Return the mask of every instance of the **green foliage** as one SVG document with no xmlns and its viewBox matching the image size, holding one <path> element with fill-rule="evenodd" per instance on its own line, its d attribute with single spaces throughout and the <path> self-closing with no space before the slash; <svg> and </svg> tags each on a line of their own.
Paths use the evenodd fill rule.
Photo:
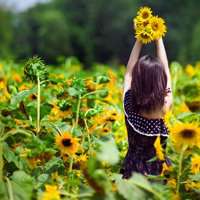
<svg viewBox="0 0 200 200">
<path fill-rule="evenodd" d="M 83 62 L 87 64 L 98 62 L 126 63 L 129 55 L 132 44 L 134 39 L 132 25 L 132 19 L 135 15 L 139 7 L 146 5 L 151 7 L 158 14 L 165 18 L 167 23 L 168 31 L 165 39 L 169 58 L 171 60 L 178 60 L 183 63 L 193 62 L 199 58 L 199 11 L 200 3 L 198 0 L 188 1 L 171 0 L 170 5 L 167 1 L 135 0 L 137 1 L 127 0 L 112 0 L 108 2 L 105 0 L 98 1 L 90 0 L 81 0 L 77 1 L 71 0 L 54 0 L 46 3 L 37 5 L 21 13 L 13 13 L 1 7 L 0 12 L 0 19 L 1 25 L 0 36 L 1 40 L 0 49 L 0 57 L 6 57 L 13 55 L 20 60 L 33 55 L 39 55 L 45 59 L 48 63 L 54 63 L 59 62 L 67 56 L 76 56 Z"/>
<path fill-rule="evenodd" d="M 14 37 L 13 26 L 13 14 L 7 10 L 2 7 L 0 7 L 0 25 L 1 23 L 0 36 L 1 40 L 0 47 L 0 57 L 3 58 L 10 56 L 14 53 L 12 49 L 12 41 Z"/>
</svg>

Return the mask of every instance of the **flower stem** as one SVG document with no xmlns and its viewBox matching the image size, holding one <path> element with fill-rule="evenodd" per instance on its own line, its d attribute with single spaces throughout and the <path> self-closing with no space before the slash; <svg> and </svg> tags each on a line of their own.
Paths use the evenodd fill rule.
<svg viewBox="0 0 200 200">
<path fill-rule="evenodd" d="M 8 177 L 6 177 L 7 184 L 9 197 L 9 200 L 14 200 L 13 190 L 12 189 L 12 185 Z"/>
<path fill-rule="evenodd" d="M 69 172 L 71 172 L 73 167 L 73 157 L 70 157 L 70 163 L 69 168 Z"/>
<path fill-rule="evenodd" d="M 87 132 L 87 134 L 89 146 L 88 152 L 90 152 L 91 146 L 91 142 L 89 130 L 87 122 L 87 121 L 86 117 L 84 120 Z M 84 143 L 85 136 L 84 138 L 83 136 L 83 140 L 82 143 Z"/>
<path fill-rule="evenodd" d="M 0 181 L 2 181 L 3 177 L 3 168 L 4 164 L 3 157 L 3 142 L 0 142 Z"/>
<path fill-rule="evenodd" d="M 72 172 L 73 166 L 73 158 L 71 155 L 70 159 L 69 168 L 69 172 L 68 170 L 69 174 L 70 180 L 71 178 L 71 174 L 70 173 Z M 68 184 L 67 189 L 67 190 L 70 194 L 70 188 L 71 190 L 70 184 Z"/>
<path fill-rule="evenodd" d="M 78 100 L 77 106 L 76 115 L 75 128 L 78 126 L 79 114 L 81 101 L 81 97 L 79 95 Z"/>
<path fill-rule="evenodd" d="M 184 147 L 182 148 L 179 160 L 179 163 L 177 177 L 177 182 L 176 193 L 178 194 L 179 193 L 180 185 L 180 180 L 182 172 L 182 165 L 184 153 L 187 148 L 187 144 L 186 146 L 182 146 Z"/>
<path fill-rule="evenodd" d="M 72 193 L 70 193 L 66 191 L 61 191 L 61 194 L 65 196 L 67 196 L 73 198 L 79 198 L 90 197 L 94 194 L 92 193 L 85 193 L 77 195 Z"/>
<path fill-rule="evenodd" d="M 40 129 L 40 98 L 41 100 L 40 95 L 41 94 L 40 87 L 40 80 L 38 75 L 37 80 L 37 120 L 36 125 L 37 129 L 36 127 L 36 132 L 39 133 Z"/>
</svg>

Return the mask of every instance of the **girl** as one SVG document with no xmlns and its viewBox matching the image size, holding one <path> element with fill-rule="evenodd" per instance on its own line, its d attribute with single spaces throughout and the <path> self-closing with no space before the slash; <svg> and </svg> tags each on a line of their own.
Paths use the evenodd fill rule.
<svg viewBox="0 0 200 200">
<path fill-rule="evenodd" d="M 164 161 L 157 159 L 153 161 L 147 161 L 156 156 L 156 151 L 154 147 L 154 142 L 159 135 L 160 137 L 161 144 L 164 150 L 166 147 L 166 141 L 168 134 L 168 130 L 164 123 L 163 118 L 164 114 L 171 106 L 172 102 L 171 81 L 166 52 L 162 39 L 156 40 L 157 51 L 157 57 L 146 55 L 140 58 L 139 57 L 142 45 L 137 39 L 131 53 L 127 66 L 125 77 L 123 99 L 126 126 L 128 134 L 128 140 L 129 148 L 119 173 L 123 174 L 122 178 L 129 178 L 134 171 L 146 175 L 159 175 L 162 171 L 162 165 L 165 161 L 167 165 L 171 165 L 169 160 L 166 156 Z"/>
</svg>

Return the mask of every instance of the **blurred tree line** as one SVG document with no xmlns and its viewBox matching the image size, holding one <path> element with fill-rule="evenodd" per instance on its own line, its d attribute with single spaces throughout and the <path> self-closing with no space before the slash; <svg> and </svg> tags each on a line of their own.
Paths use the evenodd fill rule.
<svg viewBox="0 0 200 200">
<path fill-rule="evenodd" d="M 136 14 L 139 7 L 145 5 L 152 7 L 155 13 L 163 17 L 167 21 L 168 32 L 165 38 L 165 42 L 170 60 L 178 60 L 184 64 L 193 62 L 200 59 L 200 15 L 199 11 L 200 5 L 200 1 L 196 0 L 171 0 L 167 1 L 139 0 L 101 0 L 97 1 L 93 0 L 53 0 L 45 4 L 39 4 L 23 12 L 17 13 L 7 9 L 1 5 L 0 10 L 0 40 L 0 57 L 17 59 L 18 61 L 37 54 L 44 58 L 49 63 L 57 63 L 66 57 L 71 56 L 76 56 L 81 61 L 88 65 L 95 62 L 114 63 L 122 63 L 126 64 L 128 58 L 134 41 L 134 36 L 132 24 L 132 19 Z M 151 45 L 147 45 L 146 50 L 150 49 Z"/>
</svg>

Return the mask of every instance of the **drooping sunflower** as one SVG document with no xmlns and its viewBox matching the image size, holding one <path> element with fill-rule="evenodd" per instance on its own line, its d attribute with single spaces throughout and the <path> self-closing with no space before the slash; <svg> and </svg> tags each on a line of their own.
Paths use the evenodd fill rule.
<svg viewBox="0 0 200 200">
<path fill-rule="evenodd" d="M 150 18 L 149 23 L 153 31 L 153 38 L 154 40 L 164 36 L 167 30 L 166 29 L 165 21 L 161 18 L 157 16 L 154 16 Z"/>
<path fill-rule="evenodd" d="M 191 161 L 191 172 L 194 174 L 200 173 L 200 155 L 195 154 L 195 155 L 192 156 Z"/>
<path fill-rule="evenodd" d="M 73 138 L 70 133 L 66 132 L 60 135 L 59 133 L 56 137 L 55 140 L 55 142 L 57 146 L 61 152 L 62 154 L 73 155 L 77 152 L 79 147 L 78 138 Z"/>
<path fill-rule="evenodd" d="M 170 130 L 171 128 L 170 133 L 171 140 L 173 143 L 175 148 L 178 150 L 182 149 L 183 146 L 188 145 L 186 146 L 191 147 L 195 146 L 200 147 L 200 129 L 198 125 L 199 124 L 191 123 L 178 123 L 171 127 Z"/>
<path fill-rule="evenodd" d="M 142 20 L 146 20 L 150 18 L 151 16 L 152 18 L 152 12 L 151 8 L 150 8 L 146 6 L 142 7 L 141 7 L 137 13 L 138 17 L 139 15 Z"/>
</svg>

